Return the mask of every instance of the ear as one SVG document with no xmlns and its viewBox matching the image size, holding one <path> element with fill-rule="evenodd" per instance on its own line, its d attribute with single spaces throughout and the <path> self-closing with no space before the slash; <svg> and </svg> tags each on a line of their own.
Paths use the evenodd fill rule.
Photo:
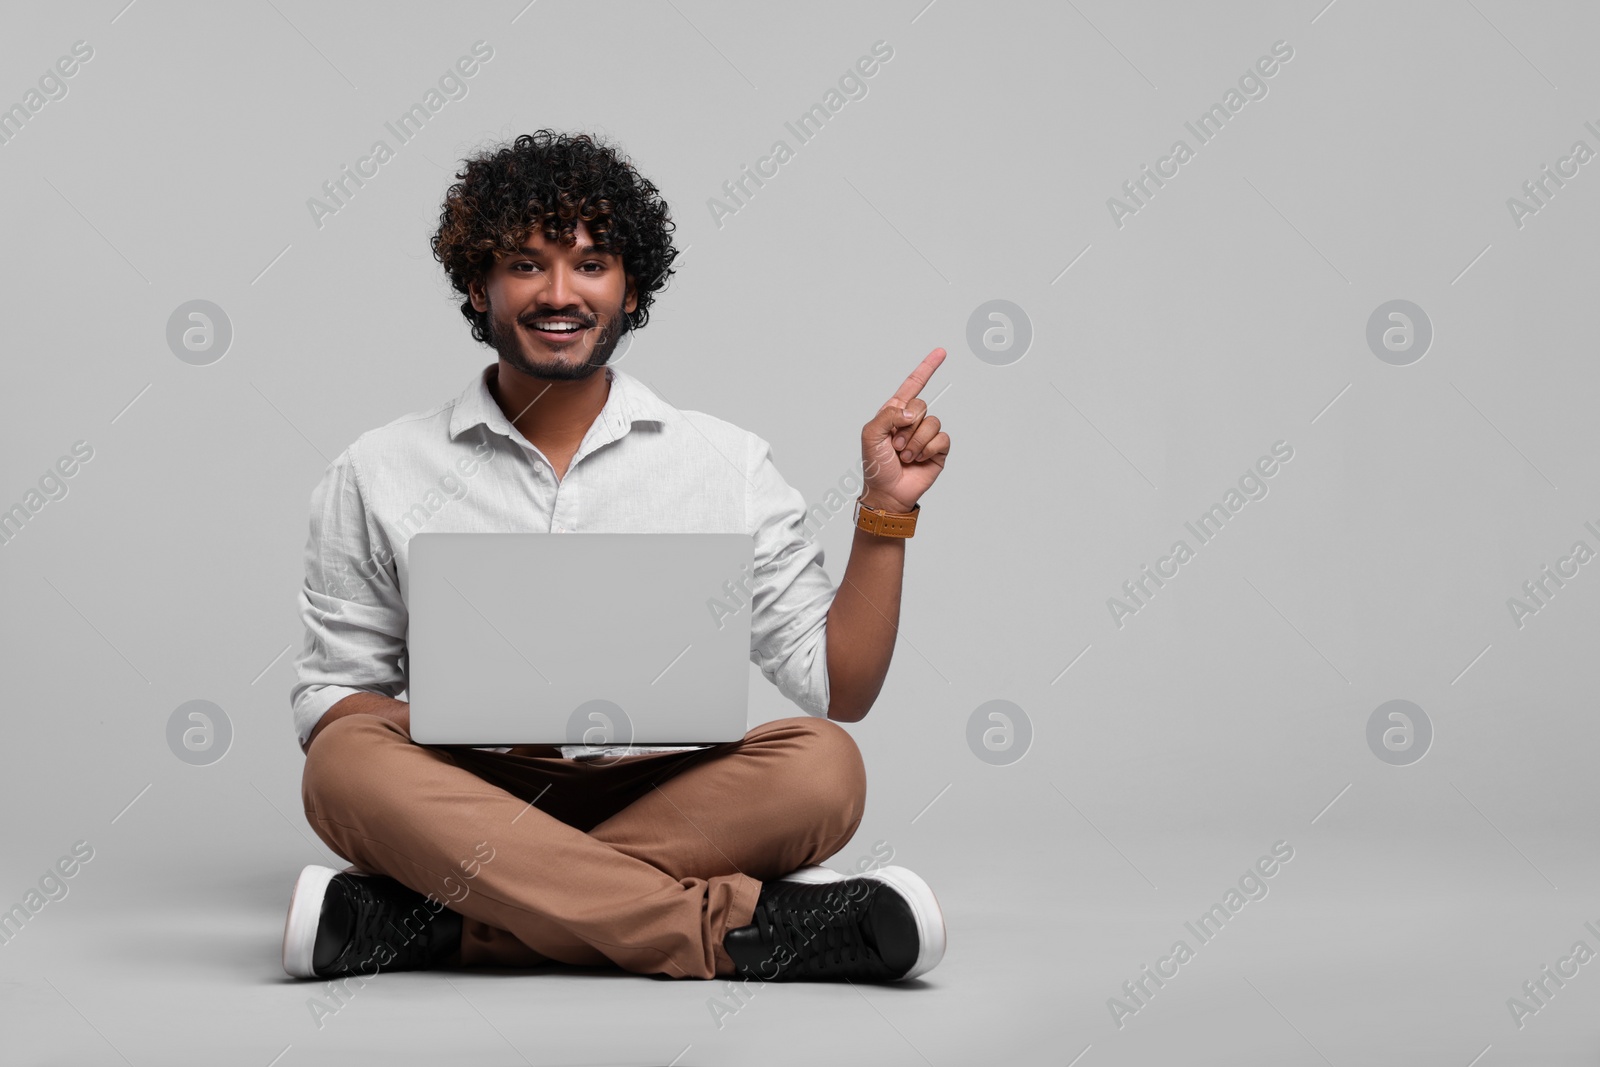
<svg viewBox="0 0 1600 1067">
<path fill-rule="evenodd" d="M 637 308 L 638 303 L 636 282 L 632 275 L 628 275 L 626 282 L 625 300 L 623 306 L 623 310 L 628 313 L 634 312 Z"/>
<path fill-rule="evenodd" d="M 482 278 L 470 281 L 468 285 L 468 295 L 474 310 L 485 313 L 488 309 L 488 300 Z"/>
</svg>

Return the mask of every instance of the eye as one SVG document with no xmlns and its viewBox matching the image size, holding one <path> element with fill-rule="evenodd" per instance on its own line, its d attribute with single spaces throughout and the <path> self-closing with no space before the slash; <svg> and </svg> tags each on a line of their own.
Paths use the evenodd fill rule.
<svg viewBox="0 0 1600 1067">
<path fill-rule="evenodd" d="M 512 272 L 519 272 L 526 273 L 537 269 L 537 265 L 529 261 L 523 261 L 514 262 L 508 269 Z M 526 271 L 521 270 L 525 267 L 529 269 Z"/>
</svg>

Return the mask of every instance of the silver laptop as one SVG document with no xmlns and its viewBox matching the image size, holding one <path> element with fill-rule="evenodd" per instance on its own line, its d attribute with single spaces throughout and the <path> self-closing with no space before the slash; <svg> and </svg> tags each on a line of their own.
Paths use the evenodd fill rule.
<svg viewBox="0 0 1600 1067">
<path fill-rule="evenodd" d="M 407 650 L 411 735 L 417 743 L 473 746 L 706 744 L 740 740 L 747 731 L 751 612 L 746 595 L 743 608 L 723 588 L 753 570 L 754 538 L 740 533 L 438 533 L 420 533 L 411 539 Z"/>
</svg>

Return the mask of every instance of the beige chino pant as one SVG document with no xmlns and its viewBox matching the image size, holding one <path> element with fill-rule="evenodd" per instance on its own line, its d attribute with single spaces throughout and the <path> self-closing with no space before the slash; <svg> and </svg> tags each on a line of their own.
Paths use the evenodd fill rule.
<svg viewBox="0 0 1600 1067">
<path fill-rule="evenodd" d="M 631 972 L 703 979 L 735 974 L 721 943 L 725 932 L 750 923 L 761 883 L 835 855 L 855 833 L 864 812 L 866 781 L 861 755 L 848 732 L 827 719 L 795 716 L 751 729 L 742 740 L 695 751 L 627 757 L 605 765 L 562 760 L 551 747 L 527 746 L 505 753 L 417 745 L 396 725 L 375 715 L 348 715 L 327 725 L 307 753 L 302 789 L 306 817 L 323 842 L 364 872 L 386 875 L 464 916 L 461 966 L 615 965 Z"/>
</svg>

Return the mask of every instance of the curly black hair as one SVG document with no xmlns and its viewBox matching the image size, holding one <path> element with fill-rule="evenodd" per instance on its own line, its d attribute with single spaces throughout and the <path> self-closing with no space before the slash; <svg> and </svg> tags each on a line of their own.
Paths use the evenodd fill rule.
<svg viewBox="0 0 1600 1067">
<path fill-rule="evenodd" d="M 431 239 L 434 257 L 445 269 L 455 290 L 468 297 L 472 281 L 484 279 L 499 255 L 516 253 L 528 235 L 538 230 L 546 238 L 571 247 L 578 223 L 585 223 L 598 248 L 621 255 L 625 272 L 634 282 L 637 305 L 627 316 L 629 330 L 645 326 L 654 293 L 666 286 L 678 251 L 670 239 L 675 226 L 657 188 L 639 174 L 617 148 L 590 134 L 569 134 L 543 129 L 469 159 L 445 195 L 438 229 Z M 475 310 L 469 297 L 461 303 L 461 312 L 471 325 L 474 339 L 489 344 L 489 314 Z"/>
</svg>

